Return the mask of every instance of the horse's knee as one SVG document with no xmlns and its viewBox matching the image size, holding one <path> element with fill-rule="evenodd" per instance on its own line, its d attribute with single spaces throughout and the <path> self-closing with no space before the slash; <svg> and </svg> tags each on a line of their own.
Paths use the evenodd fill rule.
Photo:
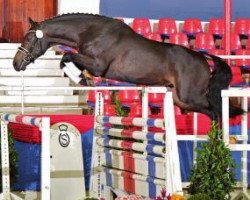
<svg viewBox="0 0 250 200">
<path fill-rule="evenodd" d="M 65 67 L 65 63 L 71 62 L 72 60 L 71 55 L 69 53 L 65 53 L 62 58 L 60 62 L 60 68 L 63 69 L 61 68 Z"/>
</svg>

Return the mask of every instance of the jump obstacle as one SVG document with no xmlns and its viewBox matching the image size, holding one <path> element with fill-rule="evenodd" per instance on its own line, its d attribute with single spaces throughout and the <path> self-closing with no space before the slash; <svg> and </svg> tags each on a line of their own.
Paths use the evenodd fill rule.
<svg viewBox="0 0 250 200">
<path fill-rule="evenodd" d="M 112 192 L 118 193 L 123 192 L 134 193 L 142 196 L 154 198 L 159 194 L 162 188 L 166 188 L 169 193 L 178 193 L 182 194 L 182 186 L 177 141 L 172 93 L 166 91 L 166 88 L 158 88 L 154 90 L 145 88 L 142 99 L 143 109 L 142 118 L 121 117 L 113 116 L 103 116 L 103 106 L 104 102 L 101 93 L 97 93 L 96 97 L 97 101 L 95 109 L 95 125 L 94 123 L 95 133 L 92 154 L 92 167 L 91 190 L 93 195 L 107 199 L 112 199 Z M 152 119 L 148 118 L 148 92 L 165 93 L 164 104 L 164 119 Z M 164 129 L 165 133 L 152 132 L 147 129 L 154 127 Z M 125 126 L 130 127 L 130 129 L 126 129 Z M 113 125 L 117 127 L 109 127 Z M 121 128 L 118 126 L 124 126 Z"/>
<path fill-rule="evenodd" d="M 12 200 L 10 199 L 18 200 L 23 199 L 10 192 L 10 181 L 9 156 L 8 135 L 8 122 L 17 123 L 28 125 L 39 127 L 41 134 L 42 139 L 41 156 L 41 200 L 50 200 L 50 119 L 45 117 L 42 118 L 25 116 L 10 114 L 1 114 L 1 149 L 2 161 L 1 159 L 2 167 L 2 186 L 3 190 L 0 196 L 0 200 Z"/>
<path fill-rule="evenodd" d="M 169 191 L 176 191 L 181 192 L 182 190 L 179 166 L 179 159 L 177 147 L 177 143 L 171 143 L 170 141 L 176 141 L 175 134 L 176 134 L 175 123 L 170 122 L 174 117 L 174 111 L 172 115 L 168 114 L 167 120 L 157 119 L 144 119 L 142 118 L 134 119 L 132 124 L 142 126 L 143 130 L 138 132 L 134 132 L 132 138 L 145 140 L 143 145 L 139 145 L 139 149 L 137 144 L 135 144 L 135 150 L 149 150 L 152 149 L 152 153 L 157 153 L 162 156 L 153 158 L 153 157 L 147 153 L 143 155 L 133 154 L 133 157 L 143 161 L 145 158 L 149 161 L 155 162 L 154 166 L 161 171 L 165 170 L 166 177 L 171 177 L 165 181 L 163 180 L 152 179 L 152 183 L 160 184 L 164 187 L 167 186 Z M 7 124 L 10 122 L 14 123 L 18 123 L 35 126 L 39 127 L 42 132 L 42 154 L 41 158 L 42 162 L 42 186 L 41 190 L 42 198 L 48 200 L 51 196 L 50 175 L 50 162 L 46 162 L 50 159 L 50 150 L 47 145 L 50 143 L 50 137 L 47 136 L 51 134 L 49 118 L 31 117 L 11 114 L 3 114 L 1 118 L 2 128 L 6 130 L 1 133 L 7 132 Z M 165 123 L 169 130 L 173 130 L 174 135 L 170 134 L 166 137 L 161 133 L 156 133 L 153 135 L 145 134 L 147 127 L 153 126 L 163 128 L 164 124 Z M 9 181 L 4 183 L 4 189 L 2 195 L 3 199 L 21 199 L 10 192 Z M 148 92 L 153 92 L 162 93 L 162 89 L 166 93 L 166 89 L 146 88 L 143 97 L 144 105 L 148 98 L 147 96 Z M 167 105 L 171 104 L 172 106 L 165 106 L 165 111 L 173 111 L 173 105 L 171 93 L 167 93 L 165 98 L 169 100 Z M 160 142 L 166 142 L 165 147 L 158 145 L 147 144 L 146 138 L 152 141 Z M 6 134 L 2 139 L 6 145 L 2 145 L 3 149 L 8 147 L 8 139 Z M 170 155 L 173 151 L 177 153 L 175 159 L 169 159 L 168 153 L 165 153 L 166 150 Z M 139 180 L 145 179 L 146 177 L 134 174 L 133 177 Z M 3 153 L 6 163 L 8 163 L 8 152 L 4 151 Z M 23 91 L 28 88 L 21 87 L 23 88 L 16 87 L 10 89 L 15 91 L 15 89 Z M 148 111 L 148 106 L 144 106 L 143 114 L 145 116 Z M 97 111 L 101 112 L 100 105 L 102 104 L 97 104 L 96 109 L 96 114 Z M 171 169 L 170 166 L 167 171 L 163 165 L 176 166 Z M 161 172 L 155 178 L 162 178 Z M 3 172 L 7 175 L 2 179 L 9 177 L 9 173 Z M 10 88 L 3 87 L 2 90 L 9 90 Z M 111 89 L 121 89 L 120 87 L 108 88 Z M 120 151 L 114 152 L 114 155 L 118 155 Z M 135 89 L 135 86 L 130 88 L 122 88 L 125 89 Z M 3 169 L 8 169 L 8 167 L 3 166 Z M 139 87 L 136 89 L 144 89 Z M 112 134 L 112 129 L 109 133 Z M 53 89 L 59 89 L 58 87 Z M 78 87 L 73 89 L 79 89 Z M 82 87 L 81 90 L 85 90 Z M 94 88 L 88 88 L 90 90 Z M 147 174 L 145 170 L 144 174 Z M 159 191 L 162 188 L 158 188 Z"/>
<path fill-rule="evenodd" d="M 86 196 L 85 191 L 85 181 L 84 176 L 83 161 L 80 132 L 72 124 L 64 122 L 63 120 L 50 126 L 50 122 L 55 119 L 52 117 L 33 117 L 20 115 L 4 114 L 1 117 L 2 151 L 2 158 L 3 190 L 0 200 L 6 200 L 15 199 L 13 200 L 29 199 L 30 193 L 25 194 L 23 199 L 10 192 L 9 172 L 8 143 L 8 122 L 39 127 L 41 131 L 41 200 L 60 199 L 82 199 Z M 26 134 L 24 130 L 22 134 Z M 70 163 L 68 159 L 72 159 Z M 12 127 L 15 124 L 11 124 Z M 77 159 L 73 158 L 77 157 Z"/>
<path fill-rule="evenodd" d="M 228 106 L 228 97 L 234 96 L 243 97 L 245 102 L 243 103 L 245 111 L 247 106 L 247 99 L 250 95 L 250 89 L 231 89 L 222 91 L 223 105 L 223 126 L 224 140 L 232 150 L 243 151 L 242 158 L 243 165 L 242 166 L 242 175 L 243 184 L 239 185 L 243 187 L 243 194 L 248 197 L 246 192 L 247 186 L 247 158 L 246 153 L 250 148 L 247 142 L 248 138 L 247 133 L 247 115 L 243 115 L 242 126 L 242 135 L 236 135 L 238 141 L 243 141 L 243 144 L 229 144 L 229 129 Z M 7 126 L 8 122 L 12 122 L 33 125 L 32 122 L 42 130 L 46 131 L 45 129 L 46 125 L 42 125 L 42 118 L 32 118 L 29 123 L 28 116 L 22 121 L 18 115 L 5 115 L 11 116 L 7 118 L 2 116 L 1 121 L 1 134 L 3 134 L 1 138 L 2 142 L 2 154 L 3 184 L 3 192 L 0 197 L 3 199 L 8 199 L 16 197 L 18 199 L 14 194 L 10 193 L 9 180 L 8 175 L 9 171 L 8 164 L 8 153 Z M 108 134 L 112 135 L 116 134 L 140 140 L 144 140 L 147 138 L 147 134 L 143 131 L 139 130 L 129 131 L 122 135 L 122 131 L 115 128 L 109 128 L 108 130 L 96 122 L 96 137 L 101 134 Z M 101 163 L 105 163 L 105 156 L 99 156 L 100 163 L 93 171 L 93 175 L 97 176 L 98 174 L 103 175 L 98 178 L 99 186 L 97 185 L 97 193 L 100 188 L 99 192 L 110 191 L 110 187 L 105 186 L 105 181 L 107 176 L 102 177 L 107 172 L 121 177 L 121 172 L 110 169 L 107 169 L 100 167 Z M 1 90 L 15 90 L 19 91 L 30 90 L 51 90 L 66 89 L 62 87 L 55 87 L 51 88 L 43 87 L 35 88 L 37 87 L 26 87 L 22 88 L 18 87 L 1 87 Z M 204 137 L 192 135 L 178 135 L 176 140 L 191 140 L 195 142 L 198 140 L 206 140 L 206 138 Z M 133 160 L 143 160 L 147 163 L 138 164 L 145 167 L 148 162 L 145 158 L 149 158 L 146 152 L 141 155 L 134 153 L 130 155 L 128 159 L 132 156 Z M 128 177 L 133 177 L 139 180 L 145 180 L 143 175 L 148 173 L 148 169 L 133 169 L 134 171 L 139 170 L 142 175 L 132 174 L 134 175 L 129 174 Z M 121 155 L 125 158 L 126 153 L 121 154 L 122 151 L 114 149 L 107 151 L 117 160 L 121 159 Z M 94 88 L 90 87 L 85 89 L 81 87 L 77 88 L 71 87 L 68 89 L 81 90 L 100 90 L 113 89 L 108 87 Z M 166 170 L 162 164 L 162 158 L 154 157 L 155 166 L 159 169 Z M 154 134 L 154 139 L 151 138 L 152 141 L 156 141 L 158 142 L 165 139 L 161 134 Z M 102 117 L 102 105 L 101 103 L 97 105 L 96 113 Z M 94 156 L 101 154 L 101 153 L 105 155 L 104 147 L 99 148 L 96 142 L 95 148 L 100 149 Z M 147 114 L 147 107 L 143 106 L 143 119 Z M 120 168 L 125 165 L 121 162 L 115 163 L 111 163 L 116 165 Z M 128 88 L 122 88 L 128 90 L 137 89 L 141 90 L 141 87 L 132 87 Z M 143 102 L 147 101 L 147 93 L 145 91 L 143 98 Z M 49 194 L 45 184 L 43 187 L 45 191 L 41 193 Z M 111 121 L 115 122 L 118 120 L 111 117 Z M 115 87 L 114 90 L 123 89 L 120 87 Z M 92 188 L 95 184 L 92 177 Z M 144 122 L 138 122 L 145 126 L 145 119 Z M 159 177 L 159 174 L 155 174 L 155 178 Z M 42 161 L 47 157 L 44 155 Z M 166 109 L 163 113 L 167 113 Z M 147 125 L 143 128 L 147 129 Z M 102 120 L 104 118 L 98 117 Z M 157 92 L 154 88 L 153 91 Z M 118 119 L 119 122 L 122 119 Z M 142 134 L 138 133 L 142 132 Z"/>
</svg>

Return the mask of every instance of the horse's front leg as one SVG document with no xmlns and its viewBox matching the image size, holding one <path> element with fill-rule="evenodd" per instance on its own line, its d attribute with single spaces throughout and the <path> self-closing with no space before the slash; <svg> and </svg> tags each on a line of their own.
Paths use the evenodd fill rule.
<svg viewBox="0 0 250 200">
<path fill-rule="evenodd" d="M 69 78 L 73 81 L 78 84 L 85 85 L 87 85 L 87 81 L 83 73 L 83 71 L 85 68 L 81 63 L 77 62 L 77 61 L 75 58 L 77 54 L 71 53 L 65 53 L 62 58 L 60 63 L 60 67 Z"/>
</svg>

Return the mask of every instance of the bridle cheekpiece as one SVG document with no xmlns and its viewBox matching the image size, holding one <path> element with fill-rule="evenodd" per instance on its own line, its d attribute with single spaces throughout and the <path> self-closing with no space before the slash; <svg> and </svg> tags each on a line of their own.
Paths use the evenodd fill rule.
<svg viewBox="0 0 250 200">
<path fill-rule="evenodd" d="M 18 51 L 22 52 L 25 56 L 24 55 L 23 61 L 27 63 L 34 62 L 35 58 L 36 57 L 25 48 L 21 46 L 19 48 L 18 46 Z M 26 33 L 33 33 L 31 32 L 35 33 L 35 34 L 38 40 L 39 39 L 43 38 L 44 35 L 42 30 L 31 30 Z"/>
</svg>

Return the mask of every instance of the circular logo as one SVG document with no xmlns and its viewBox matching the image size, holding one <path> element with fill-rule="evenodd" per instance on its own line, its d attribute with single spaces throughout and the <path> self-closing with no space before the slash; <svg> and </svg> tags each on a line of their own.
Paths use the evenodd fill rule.
<svg viewBox="0 0 250 200">
<path fill-rule="evenodd" d="M 59 144 L 63 147 L 67 147 L 70 143 L 70 138 L 68 134 L 66 133 L 68 132 L 62 132 L 64 133 L 60 133 L 59 136 Z"/>
</svg>

